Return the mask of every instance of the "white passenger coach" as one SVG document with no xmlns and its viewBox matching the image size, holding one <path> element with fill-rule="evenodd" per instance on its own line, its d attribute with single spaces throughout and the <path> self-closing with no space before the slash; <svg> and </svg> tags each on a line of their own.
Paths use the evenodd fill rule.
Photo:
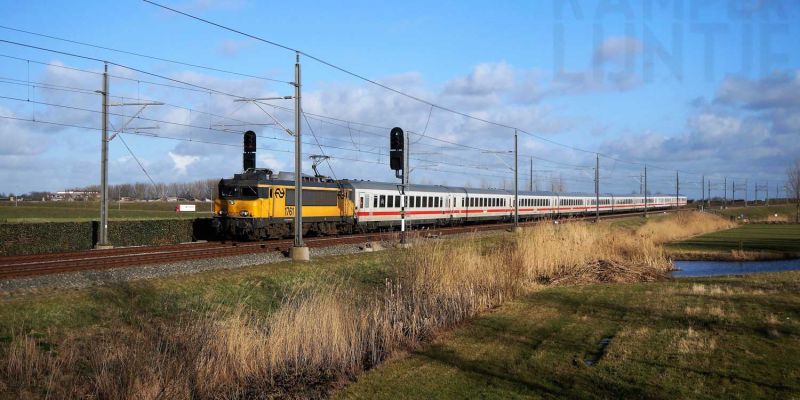
<svg viewBox="0 0 800 400">
<path fill-rule="evenodd" d="M 477 189 L 436 185 L 411 185 L 406 191 L 407 204 L 405 212 L 405 220 L 419 224 L 448 225 L 495 220 L 512 220 L 514 213 L 514 191 L 494 189 Z M 399 224 L 401 212 L 401 197 L 398 185 L 388 183 L 365 181 L 348 181 L 354 189 L 355 217 L 358 224 L 381 226 L 393 226 Z M 519 191 L 519 220 L 526 220 L 549 217 L 554 218 L 595 213 L 597 200 L 595 194 L 581 193 L 564 193 Z M 599 198 L 599 211 L 604 214 L 621 212 L 644 211 L 644 195 L 628 195 L 622 196 L 603 194 Z M 672 208 L 686 205 L 687 197 L 656 194 L 647 196 L 647 209 L 652 210 Z"/>
</svg>

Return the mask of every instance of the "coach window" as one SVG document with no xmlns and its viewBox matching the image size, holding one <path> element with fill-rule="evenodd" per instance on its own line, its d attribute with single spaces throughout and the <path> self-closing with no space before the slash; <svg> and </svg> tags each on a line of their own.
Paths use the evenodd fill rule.
<svg viewBox="0 0 800 400">
<path fill-rule="evenodd" d="M 389 195 L 388 197 L 387 206 L 389 208 L 393 208 L 394 206 L 394 196 Z"/>
<path fill-rule="evenodd" d="M 379 203 L 378 207 L 381 208 L 385 208 L 386 204 L 386 196 L 384 195 L 380 195 L 379 198 Z"/>
<path fill-rule="evenodd" d="M 401 200 L 399 195 L 395 196 L 395 207 L 401 207 Z"/>
</svg>

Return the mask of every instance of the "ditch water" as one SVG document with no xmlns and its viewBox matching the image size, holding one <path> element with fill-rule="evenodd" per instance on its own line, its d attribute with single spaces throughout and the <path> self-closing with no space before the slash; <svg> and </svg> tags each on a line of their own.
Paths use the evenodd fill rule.
<svg viewBox="0 0 800 400">
<path fill-rule="evenodd" d="M 675 261 L 674 265 L 677 271 L 672 272 L 672 277 L 698 277 L 727 275 L 746 274 L 762 272 L 775 272 L 795 270 L 800 270 L 800 259 L 793 259 L 791 260 L 753 261 Z"/>
</svg>

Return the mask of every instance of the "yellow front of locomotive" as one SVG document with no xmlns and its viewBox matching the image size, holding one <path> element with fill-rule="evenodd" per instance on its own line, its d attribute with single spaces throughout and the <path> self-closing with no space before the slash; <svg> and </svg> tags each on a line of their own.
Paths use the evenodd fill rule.
<svg viewBox="0 0 800 400">
<path fill-rule="evenodd" d="M 273 215 L 272 185 L 238 180 L 228 180 L 222 179 L 219 185 L 218 197 L 214 202 L 214 219 L 212 223 L 219 237 L 230 237 L 242 239 L 258 239 L 261 235 L 259 229 L 265 225 Z"/>
<path fill-rule="evenodd" d="M 237 218 L 268 218 L 272 217 L 272 199 L 267 197 L 259 197 L 254 199 L 230 198 L 219 198 L 214 201 L 214 215 L 218 217 Z M 266 186 L 266 192 L 269 192 L 269 188 Z"/>
</svg>

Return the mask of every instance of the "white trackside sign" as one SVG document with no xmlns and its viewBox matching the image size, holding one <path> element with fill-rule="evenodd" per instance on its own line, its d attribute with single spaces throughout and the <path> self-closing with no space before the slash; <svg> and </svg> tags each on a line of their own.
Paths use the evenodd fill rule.
<svg viewBox="0 0 800 400">
<path fill-rule="evenodd" d="M 195 212 L 196 210 L 196 206 L 193 204 L 182 204 L 180 205 L 179 206 L 179 210 L 177 211 L 184 212 Z"/>
</svg>

